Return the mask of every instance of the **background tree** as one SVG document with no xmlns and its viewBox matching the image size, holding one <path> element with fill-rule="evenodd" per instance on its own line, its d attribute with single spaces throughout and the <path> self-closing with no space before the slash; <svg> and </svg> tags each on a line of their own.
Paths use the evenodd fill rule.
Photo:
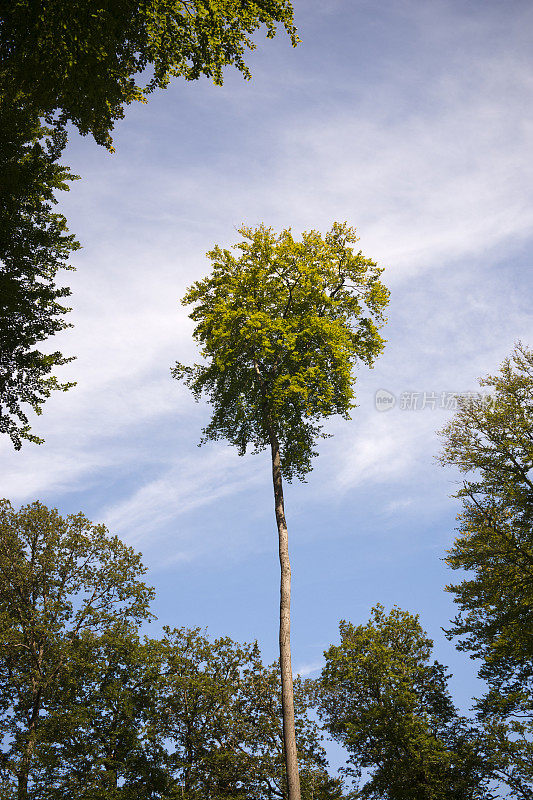
<svg viewBox="0 0 533 800">
<path fill-rule="evenodd" d="M 67 266 L 68 255 L 80 245 L 67 232 L 65 217 L 51 211 L 58 190 L 65 190 L 74 176 L 57 161 L 66 142 L 65 127 L 70 121 L 83 135 L 90 133 L 97 142 L 113 150 L 111 134 L 115 121 L 123 117 L 125 106 L 134 101 L 144 102 L 153 90 L 166 87 L 173 76 L 191 80 L 206 76 L 221 85 L 224 66 L 233 65 L 248 79 L 251 75 L 245 61 L 245 52 L 254 48 L 253 33 L 264 24 L 269 38 L 274 37 L 278 24 L 284 27 L 294 46 L 297 42 L 290 0 L 127 0 L 83 0 L 0 0 L 0 247 L 0 433 L 8 433 L 17 449 L 23 440 L 42 441 L 30 433 L 25 403 L 39 413 L 43 402 L 53 389 L 67 389 L 74 384 L 60 383 L 50 372 L 68 360 L 58 352 L 45 355 L 34 346 L 65 327 L 63 299 L 71 292 L 56 283 L 57 269 Z"/>
<path fill-rule="evenodd" d="M 379 800 L 466 800 L 492 797 L 485 787 L 488 777 L 475 733 L 466 721 L 458 716 L 448 692 L 446 670 L 440 663 L 430 661 L 433 644 L 423 631 L 417 617 L 394 607 L 387 616 L 382 605 L 374 607 L 368 624 L 356 626 L 344 621 L 340 623 L 340 644 L 331 646 L 325 653 L 326 663 L 316 687 L 320 713 L 330 734 L 345 746 L 349 753 L 352 773 L 358 780 L 364 771 L 370 770 L 370 777 L 354 796 Z"/>
<path fill-rule="evenodd" d="M 480 386 L 488 389 L 488 394 L 459 399 L 459 410 L 442 433 L 444 447 L 440 460 L 442 464 L 455 466 L 467 476 L 457 494 L 462 504 L 457 537 L 446 561 L 452 569 L 468 570 L 467 577 L 447 588 L 453 595 L 459 609 L 448 635 L 460 637 L 458 647 L 482 661 L 479 674 L 488 684 L 488 692 L 477 704 L 480 718 L 486 726 L 488 751 L 499 766 L 499 774 L 519 797 L 533 797 L 533 747 L 531 743 L 533 732 L 533 352 L 519 343 L 496 375 L 490 375 L 480 381 Z"/>
<path fill-rule="evenodd" d="M 207 255 L 213 263 L 212 274 L 189 289 L 182 303 L 196 305 L 190 316 L 196 323 L 194 334 L 206 363 L 189 368 L 177 363 L 173 375 L 184 380 L 198 399 L 204 392 L 213 407 L 212 420 L 204 430 L 204 440 L 226 438 L 243 455 L 250 444 L 258 452 L 270 446 L 281 573 L 280 612 L 280 657 L 285 753 L 290 800 L 300 799 L 294 719 L 290 641 L 290 567 L 282 479 L 302 478 L 310 471 L 316 438 L 322 435 L 322 419 L 338 413 L 347 419 L 354 404 L 354 377 L 351 370 L 359 361 L 371 366 L 384 344 L 378 332 L 389 293 L 379 281 L 382 269 L 351 247 L 357 240 L 355 230 L 337 222 L 323 238 L 316 230 L 304 233 L 299 243 L 287 229 L 277 237 L 269 227 L 239 229 L 245 240 L 236 246 L 239 256 L 217 246 Z"/>
<path fill-rule="evenodd" d="M 2 775 L 16 788 L 18 800 L 25 800 L 33 795 L 32 768 L 38 763 L 37 754 L 41 745 L 48 747 L 44 734 L 44 721 L 53 711 L 55 694 L 79 656 L 81 645 L 86 647 L 87 658 L 91 658 L 91 648 L 86 645 L 93 636 L 134 626 L 149 617 L 148 605 L 153 593 L 139 578 L 145 571 L 137 554 L 108 533 L 103 525 L 94 526 L 81 514 L 64 517 L 37 502 L 15 511 L 7 501 L 2 501 L 0 508 L 0 730 L 2 745 Z"/>
<path fill-rule="evenodd" d="M 162 712 L 162 648 L 157 640 L 140 641 L 136 629 L 115 626 L 99 635 L 89 632 L 81 636 L 69 659 L 68 671 L 64 672 L 50 703 L 41 734 L 41 742 L 34 770 L 34 782 L 38 789 L 39 800 L 61 800 L 66 797 L 78 800 L 156 800 L 170 796 L 173 782 L 169 764 L 169 755 L 161 724 Z"/>
<path fill-rule="evenodd" d="M 56 276 L 59 268 L 68 268 L 69 255 L 79 247 L 73 236 L 68 234 L 65 217 L 53 211 L 57 190 L 68 190 L 68 182 L 76 178 L 58 160 L 66 142 L 66 133 L 41 126 L 35 117 L 29 119 L 19 107 L 0 103 L 0 126 L 2 142 L 2 176 L 0 183 L 0 431 L 10 436 L 15 448 L 19 449 L 23 439 L 41 442 L 30 432 L 24 403 L 40 414 L 42 403 L 54 389 L 65 390 L 74 384 L 61 384 L 50 374 L 54 368 L 69 361 L 58 352 L 46 354 L 35 348 L 36 344 L 66 327 L 63 299 L 70 294 L 69 288 L 56 286 Z"/>
<path fill-rule="evenodd" d="M 284 800 L 287 796 L 284 774 L 279 669 L 263 665 L 257 645 L 240 645 L 227 637 L 211 640 L 197 629 L 167 629 L 163 639 L 140 642 L 134 630 L 112 629 L 100 635 L 89 633 L 81 637 L 41 722 L 40 742 L 33 768 L 33 780 L 39 800 L 57 800 L 67 797 L 77 800 L 201 800 Z M 328 776 L 318 725 L 309 715 L 310 695 L 304 682 L 296 681 L 296 722 L 299 750 L 302 755 L 302 793 L 305 800 L 343 800 L 341 782 Z"/>
<path fill-rule="evenodd" d="M 241 645 L 226 637 L 211 640 L 198 629 L 167 629 L 162 643 L 164 651 L 161 728 L 170 744 L 170 760 L 175 796 L 189 800 L 235 800 L 241 798 L 260 800 L 285 800 L 287 796 L 283 752 L 280 679 L 277 665 L 264 666 L 257 644 Z M 343 797 L 340 782 L 329 777 L 317 723 L 309 717 L 310 697 L 305 682 L 296 682 L 296 732 L 302 767 L 302 787 L 304 800 L 336 800 Z"/>
</svg>

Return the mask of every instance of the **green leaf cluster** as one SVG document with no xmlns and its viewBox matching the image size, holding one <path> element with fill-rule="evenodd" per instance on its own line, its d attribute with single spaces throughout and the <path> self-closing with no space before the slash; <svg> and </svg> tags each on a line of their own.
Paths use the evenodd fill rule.
<svg viewBox="0 0 533 800">
<path fill-rule="evenodd" d="M 472 574 L 458 584 L 447 587 L 461 610 L 452 629 L 454 635 L 464 636 L 461 646 L 486 659 L 510 656 L 519 661 L 523 657 L 531 659 L 533 654 L 533 352 L 518 344 L 511 358 L 504 360 L 500 374 L 481 379 L 480 385 L 491 389 L 490 395 L 461 399 L 458 414 L 442 432 L 444 446 L 440 463 L 454 465 L 468 476 L 457 494 L 463 505 L 456 539 L 446 561 L 452 569 L 466 569 Z"/>
<path fill-rule="evenodd" d="M 159 724 L 161 696 L 161 654 L 157 641 L 141 641 L 135 628 L 120 628 L 116 626 L 99 635 L 87 634 L 81 637 L 71 655 L 67 672 L 62 675 L 41 726 L 39 741 L 33 766 L 32 781 L 37 796 L 47 800 L 58 800 L 69 797 L 81 800 L 154 800 L 163 796 L 170 786 L 167 752 Z"/>
<path fill-rule="evenodd" d="M 241 645 L 226 637 L 211 640 L 198 629 L 167 629 L 162 644 L 164 651 L 164 717 L 161 722 L 166 738 L 172 743 L 170 761 L 176 795 L 191 800 L 224 800 L 286 798 L 281 717 L 281 692 L 278 665 L 264 666 L 257 643 Z M 308 715 L 310 700 L 305 683 L 297 679 L 295 688 L 297 740 L 302 773 L 303 797 L 310 800 L 314 786 L 317 796 L 320 789 L 332 800 L 338 796 L 339 786 L 327 776 L 325 755 L 316 723 Z"/>
<path fill-rule="evenodd" d="M 212 420 L 203 432 L 204 440 L 224 438 L 236 446 L 242 455 L 250 444 L 258 452 L 266 447 L 273 435 L 279 440 L 283 475 L 288 478 L 304 476 L 311 468 L 315 438 L 322 435 L 321 419 L 338 414 L 346 418 L 355 404 L 353 367 L 361 362 L 371 366 L 385 344 L 378 331 L 384 320 L 382 313 L 390 295 L 379 279 L 382 269 L 351 246 L 357 241 L 355 230 L 344 223 L 335 223 L 325 237 L 316 231 L 304 232 L 299 242 L 288 229 L 277 235 L 268 227 L 238 229 L 245 239 L 235 246 L 238 255 L 217 246 L 207 254 L 214 266 L 211 274 L 188 289 L 182 304 L 195 306 L 189 317 L 196 323 L 194 334 L 205 363 L 191 368 L 178 363 L 173 371 L 174 377 L 185 380 L 198 400 L 205 393 L 213 408 Z"/>
<path fill-rule="evenodd" d="M 0 737 L 4 747 L 0 768 L 2 776 L 17 776 L 19 799 L 27 796 L 29 775 L 37 746 L 42 719 L 53 705 L 58 686 L 67 678 L 76 661 L 75 654 L 83 639 L 136 625 L 150 616 L 148 608 L 153 592 L 138 579 L 145 571 L 138 554 L 108 533 L 103 525 L 94 526 L 81 514 L 64 517 L 37 502 L 15 511 L 6 500 L 0 503 Z"/>
<path fill-rule="evenodd" d="M 423 631 L 417 617 L 395 607 L 387 615 L 382 605 L 374 607 L 368 624 L 356 626 L 344 621 L 340 622 L 340 644 L 331 646 L 325 653 L 326 663 L 316 689 L 320 712 L 331 735 L 345 746 L 350 755 L 353 775 L 358 778 L 365 774 L 367 779 L 354 797 L 380 800 L 470 800 L 490 797 L 486 789 L 486 776 L 476 738 L 467 721 L 459 717 L 448 692 L 446 670 L 440 663 L 430 661 L 433 644 Z"/>
<path fill-rule="evenodd" d="M 54 368 L 70 360 L 58 352 L 44 353 L 35 347 L 38 343 L 68 326 L 63 317 L 68 310 L 63 303 L 71 290 L 56 284 L 57 270 L 69 267 L 68 258 L 80 245 L 68 231 L 64 216 L 54 211 L 57 191 L 68 190 L 70 181 L 77 178 L 58 162 L 66 142 L 66 133 L 42 126 L 35 117 L 28 119 L 26 112 L 16 104 L 0 103 L 0 126 L 2 142 L 2 174 L 0 182 L 0 432 L 10 436 L 15 448 L 19 449 L 23 439 L 40 442 L 37 436 L 30 433 L 25 404 L 40 414 L 42 403 L 53 390 L 67 390 L 72 383 L 60 383 L 50 374 Z"/>
<path fill-rule="evenodd" d="M 224 66 L 233 65 L 248 79 L 250 74 L 245 62 L 245 51 L 254 48 L 253 33 L 264 24 L 269 38 L 275 35 L 277 25 L 283 25 L 294 45 L 297 41 L 291 3 L 287 0 L 82 0 L 0 0 L 0 76 L 3 95 L 11 99 L 15 96 L 24 107 L 62 126 L 71 121 L 82 134 L 92 134 L 97 142 L 112 149 L 111 131 L 116 120 L 124 116 L 124 106 L 134 101 L 146 102 L 146 96 L 156 88 L 165 87 L 173 76 L 195 81 L 203 75 L 218 84 L 222 83 Z"/>
<path fill-rule="evenodd" d="M 476 704 L 479 718 L 484 727 L 487 758 L 493 761 L 496 775 L 507 782 L 517 797 L 530 797 L 533 784 L 533 594 L 533 351 L 518 343 L 510 357 L 504 360 L 499 373 L 487 376 L 479 382 L 490 393 L 460 400 L 458 412 L 442 433 L 444 445 L 440 463 L 456 466 L 466 477 L 457 495 L 462 504 L 457 535 L 446 561 L 453 570 L 467 570 L 467 575 L 461 581 L 448 587 L 460 609 L 448 634 L 459 637 L 458 648 L 481 660 L 479 674 L 488 684 L 487 692 Z"/>
</svg>

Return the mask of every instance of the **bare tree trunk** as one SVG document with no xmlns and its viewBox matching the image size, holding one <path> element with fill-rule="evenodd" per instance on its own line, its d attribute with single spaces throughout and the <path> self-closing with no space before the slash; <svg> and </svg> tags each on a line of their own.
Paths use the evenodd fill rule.
<svg viewBox="0 0 533 800">
<path fill-rule="evenodd" d="M 291 574 L 288 547 L 288 533 L 285 516 L 279 445 L 277 438 L 272 428 L 269 429 L 272 457 L 272 467 L 276 517 L 279 541 L 279 557 L 281 570 L 280 593 L 280 623 L 279 636 L 282 697 L 283 735 L 288 791 L 288 800 L 301 800 L 300 785 L 295 730 L 293 684 L 290 643 L 290 620 Z"/>
</svg>

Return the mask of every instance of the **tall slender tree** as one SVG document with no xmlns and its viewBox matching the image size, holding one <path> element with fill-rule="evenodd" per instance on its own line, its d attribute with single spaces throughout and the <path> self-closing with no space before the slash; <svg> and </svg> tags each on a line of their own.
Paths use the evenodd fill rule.
<svg viewBox="0 0 533 800">
<path fill-rule="evenodd" d="M 389 294 L 379 279 L 382 269 L 351 246 L 358 241 L 354 229 L 336 222 L 324 237 L 314 230 L 303 233 L 301 242 L 294 239 L 289 228 L 278 235 L 266 226 L 238 230 L 245 239 L 235 246 L 238 255 L 217 246 L 207 254 L 213 264 L 212 274 L 191 286 L 181 302 L 195 305 L 189 317 L 197 324 L 194 333 L 205 363 L 188 368 L 178 362 L 173 370 L 174 377 L 185 381 L 197 399 L 206 394 L 213 408 L 213 417 L 203 432 L 203 441 L 225 438 L 243 455 L 250 444 L 256 452 L 270 448 L 281 574 L 279 639 L 284 747 L 289 800 L 301 800 L 294 720 L 294 708 L 290 642 L 291 573 L 282 479 L 304 478 L 311 469 L 317 437 L 323 437 L 322 419 L 338 414 L 348 419 L 354 404 L 354 366 L 360 362 L 371 366 L 385 343 L 378 333 Z"/>
</svg>

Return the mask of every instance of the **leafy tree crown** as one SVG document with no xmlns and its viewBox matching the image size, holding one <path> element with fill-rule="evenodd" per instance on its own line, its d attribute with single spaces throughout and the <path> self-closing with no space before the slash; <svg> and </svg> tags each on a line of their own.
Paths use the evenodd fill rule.
<svg viewBox="0 0 533 800">
<path fill-rule="evenodd" d="M 446 588 L 453 594 L 460 611 L 454 620 L 450 635 L 463 636 L 457 646 L 485 659 L 480 674 L 485 680 L 500 679 L 499 674 L 512 684 L 517 679 L 525 685 L 524 668 L 531 675 L 531 660 L 533 653 L 533 477 L 533 351 L 518 342 L 511 356 L 503 361 L 499 373 L 480 379 L 480 386 L 489 388 L 489 394 L 460 399 L 457 413 L 441 433 L 443 438 L 442 465 L 454 465 L 466 476 L 456 495 L 462 502 L 457 538 L 448 553 L 447 562 L 452 569 L 469 571 L 459 583 Z"/>
<path fill-rule="evenodd" d="M 242 226 L 239 231 L 245 239 L 235 246 L 238 255 L 217 246 L 207 254 L 213 264 L 212 274 L 191 286 L 181 302 L 195 305 L 189 317 L 196 323 L 194 334 L 205 363 L 189 367 L 177 363 L 172 375 L 185 381 L 197 399 L 205 393 L 213 407 L 213 418 L 204 430 L 202 441 L 225 438 L 243 454 L 249 445 L 259 452 L 276 438 L 279 442 L 283 475 L 287 478 L 304 477 L 310 470 L 316 436 L 323 436 L 321 419 L 338 414 L 348 419 L 355 404 L 353 368 L 359 361 L 371 366 L 385 344 L 379 333 L 389 292 L 379 280 L 382 269 L 351 246 L 358 241 L 354 230 L 345 223 L 335 223 L 325 237 L 313 230 L 303 233 L 301 241 L 296 241 L 289 228 L 278 235 L 264 224 L 254 229 Z"/>
<path fill-rule="evenodd" d="M 89 664 L 97 657 L 97 638 L 107 635 L 112 638 L 135 630 L 142 621 L 150 618 L 149 604 L 154 592 L 139 579 L 146 571 L 137 553 L 109 534 L 104 526 L 91 524 L 81 513 L 62 518 L 57 511 L 36 502 L 15 511 L 7 500 L 0 502 L 0 740 L 3 744 L 0 759 L 0 779 L 7 774 L 15 778 L 19 786 L 18 797 L 37 797 L 33 790 L 28 794 L 24 785 L 32 786 L 32 775 L 38 753 L 47 751 L 53 759 L 53 745 L 47 738 L 46 728 L 56 720 L 58 694 L 83 670 L 80 658 L 85 652 L 85 662 Z M 38 797 L 55 797 L 39 791 Z"/>
<path fill-rule="evenodd" d="M 493 796 L 486 792 L 486 769 L 470 722 L 458 715 L 448 691 L 448 675 L 444 666 L 431 659 L 433 643 L 422 629 L 418 617 L 395 607 L 387 614 L 379 603 L 372 611 L 369 623 L 356 626 L 342 620 L 340 624 L 340 644 L 331 646 L 325 653 L 326 662 L 316 688 L 319 712 L 332 736 L 346 747 L 350 755 L 348 772 L 358 779 L 365 773 L 368 779 L 354 797 L 378 800 L 488 800 Z"/>
</svg>

